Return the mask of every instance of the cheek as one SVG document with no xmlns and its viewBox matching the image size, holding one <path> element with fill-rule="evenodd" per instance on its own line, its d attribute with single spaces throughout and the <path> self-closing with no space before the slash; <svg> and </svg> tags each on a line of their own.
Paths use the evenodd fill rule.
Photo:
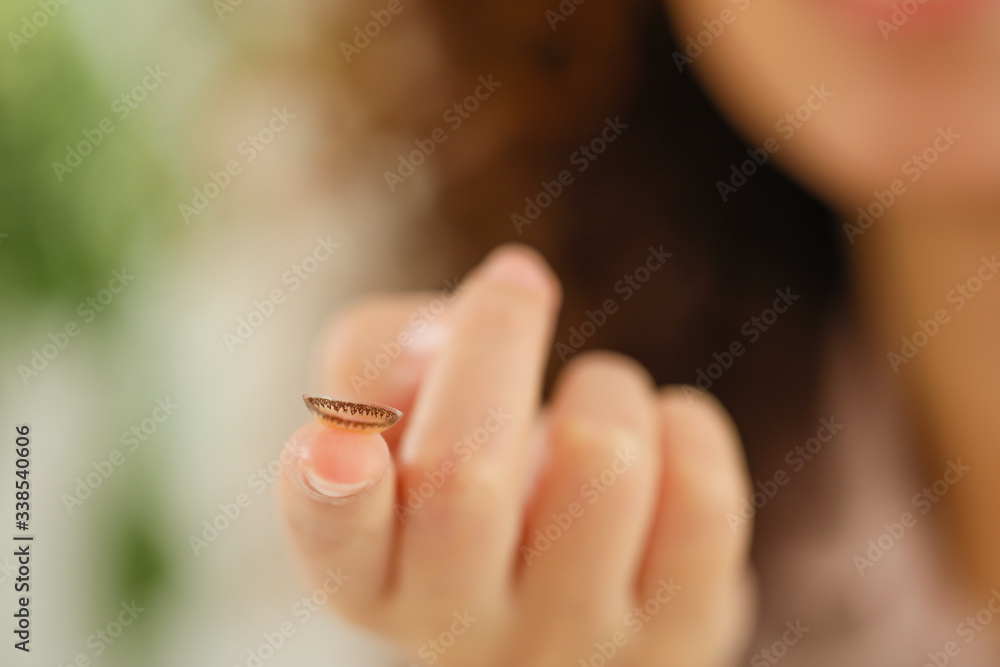
<svg viewBox="0 0 1000 667">
<path fill-rule="evenodd" d="M 974 21 L 958 16 L 944 29 L 916 25 L 883 38 L 876 20 L 841 14 L 833 3 L 819 0 L 674 0 L 667 4 L 680 50 L 693 61 L 684 68 L 683 76 L 697 75 L 732 123 L 753 146 L 778 145 L 771 157 L 831 204 L 851 211 L 900 179 L 913 203 L 947 197 L 977 197 L 992 191 L 1000 160 L 1000 85 L 1000 12 L 993 12 Z"/>
</svg>

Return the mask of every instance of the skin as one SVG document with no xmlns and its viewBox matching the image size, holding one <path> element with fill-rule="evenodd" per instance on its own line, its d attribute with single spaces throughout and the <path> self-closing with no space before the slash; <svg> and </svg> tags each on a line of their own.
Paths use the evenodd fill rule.
<svg viewBox="0 0 1000 667">
<path fill-rule="evenodd" d="M 725 411 L 710 397 L 686 398 L 677 387 L 657 389 L 636 361 L 608 352 L 582 354 L 566 365 L 547 407 L 539 403 L 540 388 L 560 299 L 559 283 L 538 254 L 522 246 L 503 246 L 470 274 L 446 314 L 448 345 L 412 346 L 363 391 L 363 399 L 393 405 L 407 413 L 398 426 L 381 434 L 357 435 L 309 424 L 295 434 L 289 447 L 297 463 L 286 467 L 280 491 L 292 539 L 314 584 L 320 588 L 328 570 L 341 570 L 349 579 L 330 601 L 342 615 L 389 638 L 421 661 L 420 647 L 439 655 L 438 665 L 574 664 L 618 639 L 615 661 L 624 665 L 660 664 L 669 659 L 692 667 L 729 664 L 742 649 L 753 617 L 753 582 L 746 560 L 750 531 L 731 532 L 725 519 L 749 490 L 739 438 Z M 342 313 L 334 322 L 323 366 L 329 394 L 352 396 L 351 376 L 364 373 L 364 360 L 380 353 L 380 342 L 396 339 L 413 313 L 437 295 L 372 297 Z M 312 461 L 342 489 L 369 479 L 364 491 L 329 499 L 307 491 L 301 469 Z M 449 472 L 416 512 L 400 521 L 393 508 L 438 471 Z M 463 456 L 452 444 L 478 429 L 495 427 L 488 410 L 497 408 L 504 421 L 471 455 Z M 552 528 L 553 517 L 573 513 L 571 524 L 546 545 L 534 533 Z M 427 642 L 453 629 L 463 630 L 452 647 L 440 654 Z M 477 620 L 468 628 L 452 626 L 467 610 Z M 332 449 L 349 464 L 346 469 L 328 465 Z M 368 471 L 362 479 L 349 479 L 349 471 Z M 537 556 L 521 551 L 523 546 L 538 547 Z M 631 611 L 646 604 L 653 613 Z"/>
<path fill-rule="evenodd" d="M 441 320 L 448 337 L 411 346 L 360 391 L 349 382 L 436 295 L 408 294 L 369 298 L 338 315 L 325 341 L 323 392 L 396 406 L 407 416 L 383 435 L 348 435 L 310 423 L 294 435 L 280 493 L 291 538 L 314 586 L 338 569 L 349 578 L 329 601 L 341 615 L 394 641 L 420 665 L 432 651 L 438 665 L 575 665 L 618 640 L 614 660 L 617 665 L 677 664 L 691 667 L 732 665 L 742 654 L 753 623 L 754 587 L 746 553 L 751 530 L 731 532 L 724 519 L 750 490 L 738 436 L 724 410 L 707 395 L 688 400 L 677 388 L 656 388 L 635 361 L 610 353 L 579 354 L 563 369 L 550 405 L 538 398 L 559 301 L 559 284 L 542 259 L 524 247 L 504 246 L 471 273 Z M 840 212 L 848 224 L 902 173 L 903 164 L 932 144 L 938 127 L 950 126 L 961 136 L 849 247 L 866 336 L 876 348 L 891 351 L 941 306 L 946 292 L 975 273 L 981 257 L 1000 250 L 996 177 L 1000 170 L 1000 10 L 978 5 L 953 13 L 925 9 L 885 40 L 867 6 L 831 2 L 675 0 L 666 3 L 681 44 L 728 8 L 736 17 L 693 64 L 693 72 L 753 146 L 779 135 L 774 124 L 806 101 L 811 85 L 825 85 L 833 94 L 772 157 Z M 931 471 L 959 457 L 975 471 L 943 501 L 958 539 L 953 572 L 965 572 L 969 594 L 976 600 L 1000 581 L 1000 532 L 988 515 L 1000 502 L 1000 419 L 994 417 L 999 375 L 1000 281 L 979 293 L 898 375 L 901 392 L 921 418 L 914 424 Z M 510 416 L 466 461 L 452 446 L 478 430 L 496 407 Z M 530 564 L 523 550 L 576 502 L 584 509 Z M 635 633 L 628 613 L 663 592 L 661 580 L 681 586 Z M 622 450 L 636 460 L 589 503 L 593 479 L 610 470 Z M 413 516 L 401 520 L 393 509 L 446 469 Z M 314 465 L 340 495 L 326 498 L 309 486 L 302 469 Z M 433 640 L 454 629 L 455 645 L 438 651 Z M 467 611 L 476 619 L 467 629 L 457 618 Z"/>
<path fill-rule="evenodd" d="M 933 317 L 953 288 L 976 274 L 982 258 L 1000 251 L 1000 190 L 996 186 L 1000 160 L 1000 5 L 981 2 L 929 2 L 885 39 L 876 22 L 891 13 L 891 3 L 839 0 L 804 2 L 788 0 L 671 0 L 667 4 L 675 30 L 682 44 L 728 8 L 736 17 L 693 64 L 696 73 L 733 123 L 754 145 L 778 136 L 774 124 L 808 100 L 810 86 L 824 84 L 833 95 L 782 144 L 772 158 L 841 213 L 843 224 L 858 225 L 858 207 L 867 208 L 899 178 L 906 190 L 861 236 L 845 232 L 866 334 L 878 351 L 899 351 L 902 336 L 912 336 L 919 321 Z M 920 422 L 914 424 L 930 480 L 937 478 L 946 461 L 960 458 L 976 470 L 942 505 L 957 543 L 951 577 L 966 584 L 972 600 L 987 597 L 1000 580 L 1000 533 L 991 514 L 1000 503 L 1000 425 L 995 404 L 1000 392 L 1000 352 L 994 335 L 1000 322 L 1000 283 L 988 283 L 899 374 L 900 388 Z M 960 137 L 930 165 L 912 160 L 934 144 L 937 129 L 950 126 Z M 920 174 L 902 171 L 909 161 Z"/>
</svg>

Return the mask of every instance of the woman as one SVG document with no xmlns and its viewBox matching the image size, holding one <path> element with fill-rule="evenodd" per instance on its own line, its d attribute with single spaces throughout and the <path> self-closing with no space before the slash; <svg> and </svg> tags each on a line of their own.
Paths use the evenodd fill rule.
<svg viewBox="0 0 1000 667">
<path fill-rule="evenodd" d="M 333 18 L 306 54 L 323 82 L 337 81 L 339 126 L 354 124 L 358 158 L 350 163 L 358 180 L 424 223 L 407 256 L 425 259 L 412 278 L 436 285 L 508 240 L 526 241 L 542 252 L 503 245 L 468 274 L 457 293 L 402 293 L 368 298 L 337 316 L 324 342 L 323 376 L 331 395 L 396 406 L 408 416 L 382 435 L 356 435 L 310 423 L 289 440 L 292 461 L 282 495 L 293 541 L 317 585 L 339 568 L 349 579 L 333 600 L 341 614 L 411 650 L 416 665 L 733 665 L 738 664 L 995 665 L 995 613 L 1000 611 L 1000 533 L 989 518 L 998 498 L 998 325 L 996 176 L 1000 173 L 1000 13 L 992 6 L 950 0 L 890 4 L 877 0 L 773 3 L 678 0 L 659 5 L 637 0 L 621 3 L 394 3 Z"/>
</svg>

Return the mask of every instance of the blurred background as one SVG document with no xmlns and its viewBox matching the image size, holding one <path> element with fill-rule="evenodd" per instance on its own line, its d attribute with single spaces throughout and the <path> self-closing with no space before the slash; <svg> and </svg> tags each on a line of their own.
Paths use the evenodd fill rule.
<svg viewBox="0 0 1000 667">
<path fill-rule="evenodd" d="M 280 535 L 272 486 L 283 439 L 308 418 L 299 396 L 313 383 L 312 347 L 322 322 L 345 296 L 360 289 L 395 235 L 383 215 L 359 195 L 316 193 L 313 158 L 315 107 L 293 79 L 269 75 L 261 62 L 296 43 L 295 7 L 233 2 L 15 2 L 0 7 L 3 46 L 0 67 L 0 332 L 0 424 L 4 425 L 2 513 L 13 513 L 14 424 L 31 425 L 32 642 L 30 656 L 2 647 L 3 665 L 245 665 L 267 655 L 266 636 L 292 620 L 295 633 L 267 665 L 314 664 L 317 656 L 352 656 L 355 649 L 329 614 L 312 615 Z M 0 609 L 11 619 L 16 564 L 11 548 L 0 557 Z M 281 303 L 265 304 L 280 289 Z"/>
<path fill-rule="evenodd" d="M 388 648 L 323 612 L 300 581 L 282 533 L 274 492 L 284 438 L 310 419 L 300 396 L 319 389 L 316 347 L 326 322 L 352 297 L 374 289 L 444 289 L 501 241 L 525 241 L 540 249 L 563 281 L 565 294 L 557 339 L 564 340 L 655 247 L 675 254 L 655 280 L 579 346 L 616 349 L 642 361 L 659 384 L 693 382 L 788 285 L 802 301 L 711 387 L 738 424 L 754 480 L 768 479 L 832 410 L 853 426 L 757 520 L 754 558 L 766 596 L 759 648 L 804 608 L 829 635 L 814 634 L 814 655 L 864 657 L 873 665 L 910 664 L 953 632 L 957 587 L 936 557 L 951 544 L 930 522 L 875 573 L 858 579 L 851 557 L 920 483 L 899 386 L 880 356 L 913 328 L 908 315 L 884 328 L 889 338 L 837 357 L 866 295 L 849 274 L 848 245 L 833 208 L 883 186 L 926 141 L 923 125 L 969 128 L 971 156 L 932 172 L 893 211 L 901 216 L 959 185 L 994 193 L 992 93 L 978 82 L 995 80 L 991 22 L 971 48 L 943 39 L 945 59 L 915 42 L 834 30 L 817 42 L 791 29 L 816 3 L 774 5 L 740 24 L 773 60 L 745 58 L 739 39 L 723 42 L 704 60 L 723 63 L 702 80 L 687 74 L 680 53 L 697 12 L 718 12 L 714 4 L 680 3 L 673 28 L 658 0 L 592 3 L 563 24 L 536 3 L 413 2 L 380 40 L 376 14 L 392 3 L 251 2 L 247 0 L 103 0 L 10 0 L 0 10 L 0 430 L 0 518 L 14 517 L 15 425 L 31 428 L 31 654 L 0 647 L 0 666 L 383 665 Z M 753 158 L 775 119 L 788 118 L 825 81 L 839 96 L 767 164 Z M 14 526 L 0 523 L 0 612 L 9 620 L 15 609 Z M 598 159 L 578 153 L 621 119 L 629 131 Z M 864 240 L 874 257 L 905 235 L 881 221 Z M 444 126 L 430 167 L 412 168 L 403 159 Z M 545 195 L 542 186 L 575 167 L 566 195 Z M 502 93 L 488 101 L 468 96 L 495 76 Z M 783 89 L 753 83 L 782 73 L 775 63 L 788 65 Z M 979 334 L 990 328 L 969 319 L 948 331 Z M 734 83 L 746 97 L 712 101 Z M 942 578 L 914 576 L 910 561 Z M 887 286 L 879 263 L 870 284 Z M 549 382 L 565 361 L 552 355 Z M 718 185 L 740 177 L 728 196 Z"/>
</svg>

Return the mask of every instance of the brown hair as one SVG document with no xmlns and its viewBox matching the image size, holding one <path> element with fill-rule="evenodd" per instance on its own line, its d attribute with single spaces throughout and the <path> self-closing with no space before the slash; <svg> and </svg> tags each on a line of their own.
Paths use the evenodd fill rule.
<svg viewBox="0 0 1000 667">
<path fill-rule="evenodd" d="M 399 160 L 442 123 L 442 113 L 474 90 L 480 77 L 493 76 L 501 85 L 437 146 L 419 175 L 396 184 L 392 196 L 405 199 L 422 233 L 410 240 L 416 256 L 434 258 L 433 280 L 463 272 L 499 243 L 516 239 L 541 249 L 563 281 L 566 297 L 556 339 L 563 344 L 611 298 L 617 307 L 601 326 L 584 326 L 587 348 L 610 348 L 635 357 L 662 383 L 694 383 L 739 340 L 747 348 L 709 387 L 731 411 L 754 463 L 762 465 L 776 432 L 804 439 L 819 415 L 812 413 L 823 332 L 843 287 L 843 259 L 829 211 L 768 162 L 724 201 L 715 185 L 747 158 L 747 146 L 722 119 L 687 68 L 680 73 L 672 57 L 678 49 L 659 0 L 582 4 L 561 21 L 548 14 L 561 6 L 554 0 L 461 2 L 454 0 L 402 0 L 403 11 L 358 53 L 345 54 L 353 28 L 373 19 L 363 11 L 337 20 L 319 70 L 328 78 L 333 62 L 363 128 L 358 130 L 355 175 L 378 186 Z M 741 328 L 773 304 L 778 288 L 799 296 L 794 306 L 753 343 Z M 645 263 L 650 247 L 661 247 L 673 256 L 628 298 L 614 286 Z M 571 162 L 575 151 L 601 134 L 610 119 L 627 125 L 596 159 Z M 573 178 L 556 196 L 539 197 L 566 169 Z M 387 151 L 376 150 L 372 137 L 399 137 Z M 553 354 L 550 380 L 562 362 Z M 431 192 L 424 200 L 406 189 Z M 526 210 L 533 199 L 541 212 Z"/>
</svg>

